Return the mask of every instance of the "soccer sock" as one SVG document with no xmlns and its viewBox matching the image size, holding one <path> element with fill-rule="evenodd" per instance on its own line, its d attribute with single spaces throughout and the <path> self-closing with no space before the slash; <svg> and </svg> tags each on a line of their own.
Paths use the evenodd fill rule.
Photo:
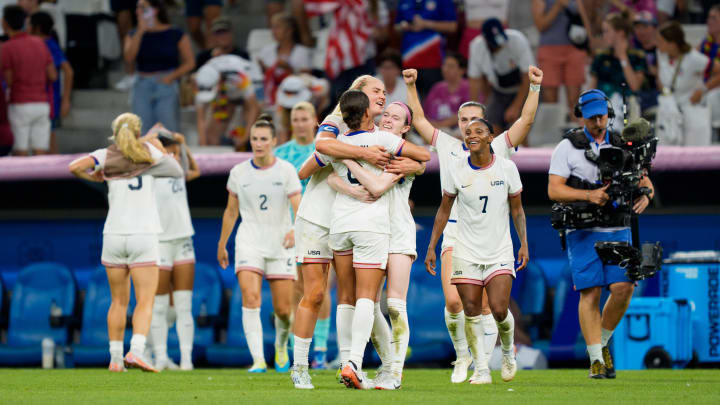
<svg viewBox="0 0 720 405">
<path fill-rule="evenodd" d="M 483 344 L 484 340 L 484 332 L 482 320 L 482 315 L 474 316 L 469 316 L 465 315 L 465 330 L 467 338 L 467 343 L 469 346 L 471 354 L 472 354 L 476 370 L 488 369 L 488 358 L 485 353 L 485 349 Z"/>
<path fill-rule="evenodd" d="M 134 356 L 142 357 L 143 353 L 145 349 L 146 340 L 146 336 L 139 334 L 133 334 L 130 344 L 130 351 Z"/>
<path fill-rule="evenodd" d="M 291 318 L 283 319 L 275 314 L 274 319 L 275 330 L 276 332 L 275 345 L 276 351 L 283 352 L 287 351 L 287 347 L 291 323 Z"/>
<path fill-rule="evenodd" d="M 391 372 L 396 375 L 402 375 L 404 363 L 406 357 L 410 334 L 407 314 L 406 301 L 401 299 L 393 298 L 388 298 L 388 309 L 392 326 L 392 340 L 391 344 L 392 360 Z"/>
<path fill-rule="evenodd" d="M 336 324 L 338 349 L 341 362 L 341 367 L 345 365 L 349 359 L 352 343 L 353 330 L 352 329 L 355 307 L 348 304 L 338 304 L 336 312 Z"/>
<path fill-rule="evenodd" d="M 601 344 L 593 344 L 587 346 L 587 350 L 589 355 L 591 364 L 596 360 L 597 360 L 604 364 L 604 360 L 602 356 L 602 348 Z"/>
<path fill-rule="evenodd" d="M 481 318 L 484 330 L 484 349 L 487 356 L 491 357 L 493 351 L 497 341 L 498 331 L 498 327 L 491 313 L 487 315 L 481 315 Z"/>
<path fill-rule="evenodd" d="M 463 312 L 456 313 L 452 313 L 447 310 L 446 306 L 444 311 L 446 327 L 449 333 L 456 352 L 456 357 L 461 358 L 461 357 L 465 358 L 468 354 L 468 345 L 465 330 L 465 318 Z"/>
<path fill-rule="evenodd" d="M 374 321 L 374 304 L 373 300 L 365 298 L 359 298 L 356 302 L 354 315 L 352 325 L 352 342 L 350 356 L 349 360 L 354 362 L 359 371 L 362 369 L 362 363 L 366 345 L 370 337 Z"/>
<path fill-rule="evenodd" d="M 309 364 L 309 348 L 313 338 L 301 338 L 296 335 L 294 337 L 293 353 L 294 365 L 303 366 L 307 367 Z"/>
<path fill-rule="evenodd" d="M 514 318 L 509 309 L 506 317 L 503 321 L 497 322 L 498 332 L 499 332 L 503 354 L 508 354 L 512 353 L 514 344 Z"/>
<path fill-rule="evenodd" d="M 603 328 L 602 327 L 601 332 L 601 343 L 602 347 L 606 347 L 608 345 L 609 341 L 611 338 L 614 331 L 615 330 L 610 330 Z"/>
<path fill-rule="evenodd" d="M 111 363 L 122 363 L 123 359 L 123 341 L 109 341 L 109 350 L 111 358 Z"/>
<path fill-rule="evenodd" d="M 242 307 L 242 320 L 243 328 L 248 346 L 254 363 L 261 362 L 265 362 L 263 346 L 263 334 L 260 316 L 260 308 L 250 308 Z"/>
<path fill-rule="evenodd" d="M 192 363 L 192 353 L 194 338 L 194 322 L 192 314 L 192 290 L 179 290 L 173 292 L 173 299 L 176 312 L 176 328 L 181 356 L 181 363 Z"/>
<path fill-rule="evenodd" d="M 155 363 L 162 367 L 168 360 L 167 348 L 168 325 L 166 316 L 169 305 L 169 294 L 156 295 L 153 305 L 150 332 L 152 339 L 152 346 L 155 357 Z"/>
<path fill-rule="evenodd" d="M 391 333 L 390 328 L 382 312 L 380 303 L 374 303 L 373 321 L 371 335 L 371 340 L 376 351 L 382 363 L 382 368 L 385 370 L 390 370 L 392 362 L 391 343 Z"/>
<path fill-rule="evenodd" d="M 323 319 L 317 320 L 313 338 L 314 342 L 314 351 L 327 351 L 327 342 L 329 333 L 330 325 L 330 317 Z"/>
</svg>

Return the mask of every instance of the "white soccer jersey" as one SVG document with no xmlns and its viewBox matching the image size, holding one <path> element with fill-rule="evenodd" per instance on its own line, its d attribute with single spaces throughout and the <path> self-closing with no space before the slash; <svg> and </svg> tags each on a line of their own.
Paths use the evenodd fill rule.
<svg viewBox="0 0 720 405">
<path fill-rule="evenodd" d="M 290 163 L 276 157 L 274 164 L 266 168 L 257 168 L 250 159 L 233 167 L 228 178 L 227 190 L 238 197 L 241 222 L 236 233 L 236 246 L 251 247 L 264 257 L 269 258 L 285 258 L 288 254 L 282 246 L 285 234 L 292 229 L 289 197 L 301 193 L 302 189 L 300 182 L 294 167 Z"/>
<path fill-rule="evenodd" d="M 389 234 L 390 232 L 388 225 L 389 221 L 389 195 L 386 193 L 374 202 L 369 204 L 355 199 L 342 193 L 337 193 L 332 209 L 332 216 L 330 230 L 330 234 L 346 232 L 364 231 Z M 395 155 L 400 153 L 405 142 L 402 138 L 388 132 L 376 130 L 372 132 L 360 131 L 349 132 L 337 137 L 339 141 L 357 146 L 366 147 L 377 145 L 383 146 L 388 153 Z M 332 162 L 333 168 L 340 178 L 350 184 L 360 184 L 358 180 L 354 178 L 348 168 L 342 162 Z M 375 175 L 381 175 L 383 170 L 364 161 L 357 162 Z M 315 154 L 323 165 L 330 163 L 325 156 Z"/>
<path fill-rule="evenodd" d="M 388 191 L 390 199 L 390 232 L 392 236 L 390 246 L 390 252 L 406 250 L 410 248 L 415 249 L 415 239 L 416 229 L 415 222 L 410 210 L 409 201 L 410 193 L 415 176 L 411 175 L 403 178 Z M 394 238 L 395 234 L 401 238 Z"/>
<path fill-rule="evenodd" d="M 184 178 L 157 178 L 155 181 L 155 192 L 158 208 L 160 220 L 163 231 L 159 236 L 159 241 L 168 241 L 177 239 L 191 237 L 194 233 L 187 198 L 186 183 Z"/>
<path fill-rule="evenodd" d="M 432 146 L 436 148 L 440 168 L 441 190 L 447 190 L 451 185 L 450 170 L 460 161 L 465 161 L 469 153 L 463 141 L 446 133 L 436 129 L 432 139 Z M 511 144 L 507 130 L 495 138 L 491 144 L 491 146 L 495 154 L 506 159 L 510 159 L 510 156 L 516 151 L 516 147 Z M 451 210 L 449 221 L 453 222 L 457 222 L 457 204 L 454 204 Z"/>
<path fill-rule="evenodd" d="M 477 264 L 513 263 L 514 259 L 513 247 L 509 227 L 509 206 L 508 197 L 517 195 L 523 190 L 518 170 L 513 161 L 493 154 L 493 160 L 489 166 L 482 168 L 471 165 L 469 156 L 451 168 L 450 176 L 452 180 L 444 191 L 449 194 L 457 196 L 458 226 L 453 256 Z"/>
<path fill-rule="evenodd" d="M 102 234 L 118 234 L 122 235 L 143 234 L 158 234 L 162 232 L 154 191 L 154 177 L 150 175 L 143 175 L 127 179 L 117 179 L 107 180 L 108 188 L 108 198 L 109 208 Z M 108 149 L 104 148 L 94 151 L 90 155 L 95 161 L 95 170 L 103 170 L 106 160 Z M 146 143 L 151 153 L 153 161 L 157 162 L 164 155 L 150 143 Z"/>
</svg>

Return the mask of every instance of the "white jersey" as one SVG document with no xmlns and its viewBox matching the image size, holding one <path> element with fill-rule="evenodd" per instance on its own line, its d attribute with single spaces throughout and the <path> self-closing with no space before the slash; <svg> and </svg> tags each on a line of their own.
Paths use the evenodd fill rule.
<svg viewBox="0 0 720 405">
<path fill-rule="evenodd" d="M 415 222 L 410 210 L 409 201 L 410 193 L 415 176 L 411 175 L 403 178 L 388 191 L 390 199 L 390 233 L 394 235 L 396 234 L 407 235 L 408 233 L 415 234 Z M 390 250 L 394 248 L 391 243 Z"/>
<path fill-rule="evenodd" d="M 462 140 L 436 129 L 432 139 L 432 145 L 437 151 L 440 169 L 441 189 L 446 191 L 451 185 L 447 183 L 451 181 L 450 175 L 452 168 L 460 161 L 465 161 L 469 154 L 467 148 Z M 495 154 L 506 159 L 510 159 L 510 156 L 518 149 L 512 145 L 507 130 L 495 138 L 491 144 L 491 146 Z M 452 207 L 449 219 L 450 223 L 457 222 L 457 202 Z"/>
<path fill-rule="evenodd" d="M 444 187 L 444 193 L 457 196 L 458 226 L 453 256 L 477 264 L 505 264 L 514 262 L 513 246 L 509 226 L 509 204 L 508 197 L 517 195 L 523 190 L 517 166 L 510 160 L 493 154 L 493 159 L 489 166 L 483 168 L 472 165 L 469 157 L 457 162 L 450 172 L 451 179 Z"/>
<path fill-rule="evenodd" d="M 162 232 L 154 191 L 154 177 L 150 175 L 143 175 L 127 179 L 115 179 L 107 180 L 108 188 L 108 198 L 109 208 L 102 234 L 118 234 L 122 235 L 145 234 L 158 234 Z M 95 161 L 95 170 L 100 170 L 104 168 L 107 155 L 107 148 L 94 151 L 90 155 Z M 145 143 L 148 147 L 154 162 L 158 161 L 164 154 L 150 143 Z"/>
<path fill-rule="evenodd" d="M 194 234 L 187 198 L 186 183 L 184 178 L 157 178 L 155 181 L 155 191 L 156 199 L 159 210 L 160 221 L 163 231 L 159 236 L 159 241 L 167 241 L 190 237 Z"/>
<path fill-rule="evenodd" d="M 257 168 L 251 159 L 234 166 L 230 173 L 227 184 L 227 190 L 238 198 L 241 221 L 236 234 L 236 246 L 251 247 L 264 257 L 269 258 L 284 258 L 288 255 L 283 247 L 284 236 L 292 229 L 289 198 L 302 192 L 302 187 L 294 167 L 288 162 L 276 157 L 274 162 L 271 166 L 264 168 Z"/>
<path fill-rule="evenodd" d="M 369 204 L 342 193 L 337 193 L 332 209 L 332 216 L 330 228 L 330 234 L 361 231 L 380 233 L 386 234 L 391 233 L 388 226 L 389 220 L 389 207 L 390 199 L 388 193 L 383 194 L 378 200 Z M 388 132 L 376 130 L 372 132 L 360 131 L 349 132 L 337 137 L 339 141 L 357 146 L 366 147 L 377 145 L 383 146 L 388 153 L 395 155 L 400 153 L 405 142 L 402 138 Z M 316 153 L 320 164 L 327 164 L 332 163 L 334 170 L 338 176 L 349 184 L 360 184 L 358 180 L 354 178 L 348 168 L 341 162 L 332 162 L 325 156 Z M 364 161 L 359 161 L 360 165 L 373 174 L 380 175 L 383 171 L 379 168 Z"/>
</svg>

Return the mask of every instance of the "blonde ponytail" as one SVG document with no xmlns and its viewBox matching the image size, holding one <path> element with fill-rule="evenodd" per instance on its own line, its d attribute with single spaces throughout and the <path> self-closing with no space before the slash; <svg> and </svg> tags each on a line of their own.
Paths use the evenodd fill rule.
<svg viewBox="0 0 720 405">
<path fill-rule="evenodd" d="M 138 139 L 141 128 L 141 120 L 137 115 L 130 113 L 123 113 L 116 118 L 112 123 L 113 137 L 111 138 L 119 149 L 123 156 L 135 163 L 153 163 L 150 152 Z"/>
<path fill-rule="evenodd" d="M 367 84 L 370 79 L 376 79 L 370 75 L 363 75 L 356 78 L 351 85 L 348 90 L 358 90 L 362 91 Z M 341 112 L 339 102 L 330 115 L 334 115 L 339 117 L 343 117 Z"/>
</svg>

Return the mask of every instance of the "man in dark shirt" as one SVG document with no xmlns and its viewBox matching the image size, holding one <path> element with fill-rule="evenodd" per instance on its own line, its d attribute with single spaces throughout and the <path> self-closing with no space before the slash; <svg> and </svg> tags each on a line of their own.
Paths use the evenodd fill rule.
<svg viewBox="0 0 720 405">
<path fill-rule="evenodd" d="M 196 58 L 196 70 L 201 67 L 212 58 L 220 55 L 231 54 L 250 60 L 249 56 L 245 51 L 235 45 L 233 36 L 231 20 L 225 16 L 220 16 L 213 21 L 210 29 L 211 33 L 210 42 L 211 48 L 201 51 Z"/>
</svg>

